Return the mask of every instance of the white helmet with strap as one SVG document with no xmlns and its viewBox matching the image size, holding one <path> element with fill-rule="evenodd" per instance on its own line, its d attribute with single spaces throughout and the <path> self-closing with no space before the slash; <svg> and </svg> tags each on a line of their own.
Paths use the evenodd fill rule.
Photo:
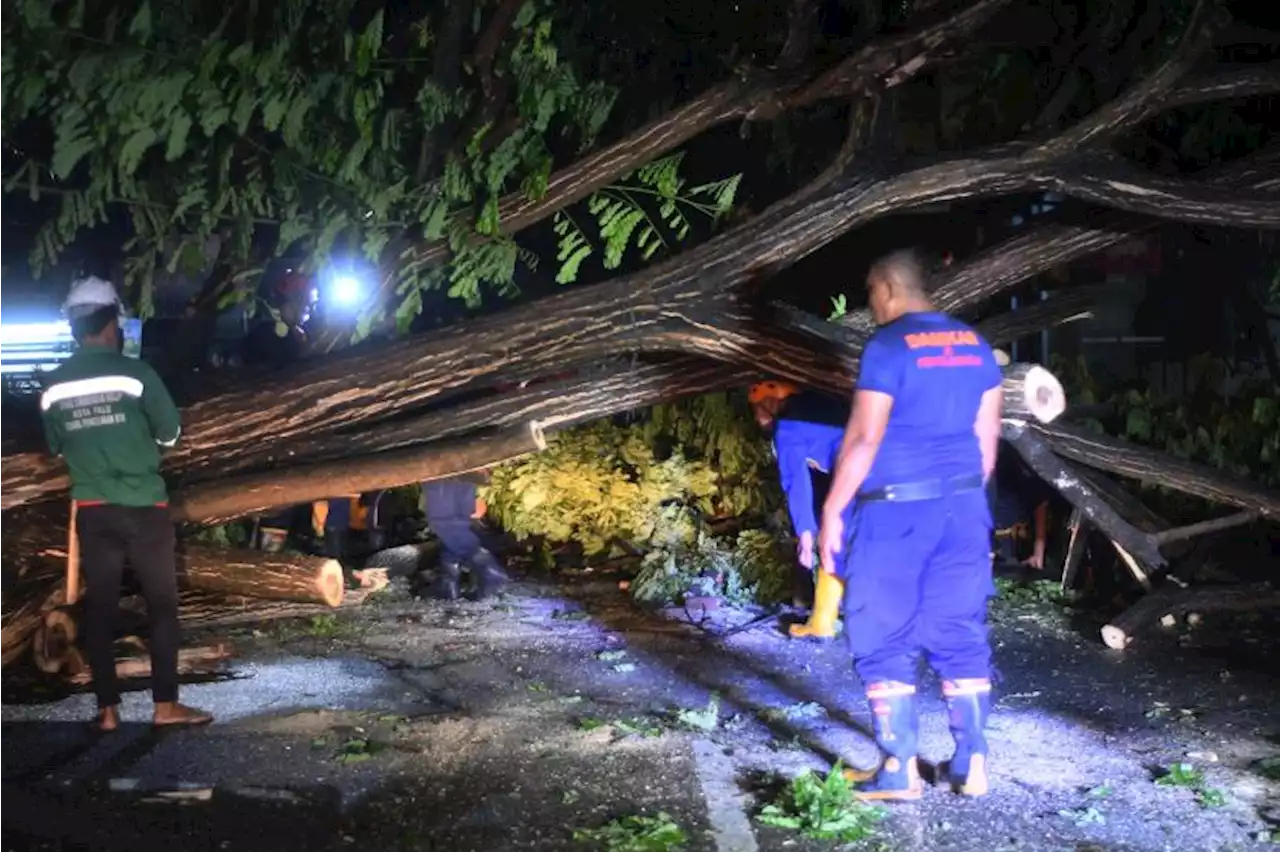
<svg viewBox="0 0 1280 852">
<path fill-rule="evenodd" d="M 90 276 L 73 282 L 62 310 L 67 317 L 72 320 L 81 318 L 107 307 L 115 306 L 121 319 L 125 316 L 124 307 L 114 287 L 110 282 L 94 276 Z"/>
</svg>

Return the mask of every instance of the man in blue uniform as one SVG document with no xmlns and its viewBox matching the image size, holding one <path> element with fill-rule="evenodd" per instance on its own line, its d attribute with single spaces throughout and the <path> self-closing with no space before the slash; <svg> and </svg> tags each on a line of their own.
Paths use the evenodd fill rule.
<svg viewBox="0 0 1280 852">
<path fill-rule="evenodd" d="M 816 568 L 817 508 L 815 501 L 814 472 L 829 475 L 833 470 L 843 435 L 843 423 L 847 416 L 847 406 L 827 404 L 826 400 L 814 394 L 801 394 L 798 388 L 786 382 L 766 381 L 751 387 L 748 397 L 757 423 L 764 429 L 772 431 L 781 487 L 786 497 L 790 519 L 797 539 L 797 559 L 803 568 L 814 573 Z M 816 570 L 813 583 L 814 603 L 808 623 L 790 625 L 790 636 L 820 639 L 833 638 L 844 590 L 840 579 L 833 574 Z"/>
<path fill-rule="evenodd" d="M 472 526 L 472 519 L 481 514 L 477 497 L 477 483 L 483 479 L 473 474 L 426 482 L 422 485 L 428 527 L 440 539 L 441 551 L 438 573 L 430 593 L 438 599 L 452 601 L 460 597 L 463 568 L 469 568 L 473 582 L 472 598 L 482 600 L 498 594 L 509 580 L 504 567 L 495 555 L 485 547 Z"/>
<path fill-rule="evenodd" d="M 844 556 L 845 622 L 855 666 L 870 703 L 883 764 L 861 782 L 858 795 L 865 799 L 916 799 L 923 793 L 917 765 L 917 670 L 922 651 L 942 681 L 956 753 L 940 773 L 957 792 L 979 796 L 987 791 L 985 724 L 989 712 L 991 653 L 987 638 L 986 603 L 993 591 L 990 550 L 992 522 L 984 486 L 995 468 L 1000 429 L 1001 373 L 990 347 L 971 327 L 934 310 L 927 297 L 922 267 L 913 254 L 900 251 L 877 262 L 868 273 L 870 307 L 879 328 L 865 346 L 853 406 L 829 495 L 824 505 L 819 547 L 823 571 L 836 572 L 839 554 Z M 851 502 L 854 511 L 847 529 L 841 517 Z"/>
</svg>

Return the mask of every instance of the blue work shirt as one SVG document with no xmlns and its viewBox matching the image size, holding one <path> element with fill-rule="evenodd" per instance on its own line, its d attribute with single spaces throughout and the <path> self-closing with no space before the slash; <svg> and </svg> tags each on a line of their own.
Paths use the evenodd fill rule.
<svg viewBox="0 0 1280 852">
<path fill-rule="evenodd" d="M 774 435 L 774 444 L 781 484 L 785 494 L 794 532 L 798 537 L 806 531 L 816 536 L 818 529 L 814 504 L 814 495 L 811 471 L 815 469 L 827 473 L 832 473 L 843 438 L 843 427 L 805 421 L 779 418 Z"/>
<path fill-rule="evenodd" d="M 877 330 L 865 346 L 857 389 L 888 394 L 894 401 L 883 440 L 862 490 L 870 491 L 890 485 L 982 474 L 981 452 L 974 427 L 983 394 L 1000 384 L 1003 377 L 988 343 L 968 325 L 940 312 L 909 313 Z"/>
</svg>

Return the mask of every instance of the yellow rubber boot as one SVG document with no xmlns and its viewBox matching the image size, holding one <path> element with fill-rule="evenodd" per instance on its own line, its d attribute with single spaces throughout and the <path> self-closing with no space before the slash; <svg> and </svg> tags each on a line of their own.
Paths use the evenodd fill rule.
<svg viewBox="0 0 1280 852">
<path fill-rule="evenodd" d="M 827 639 L 834 638 L 836 624 L 844 593 L 844 585 L 840 579 L 818 568 L 816 572 L 815 600 L 809 621 L 802 625 L 790 625 L 789 632 L 792 637 Z"/>
</svg>

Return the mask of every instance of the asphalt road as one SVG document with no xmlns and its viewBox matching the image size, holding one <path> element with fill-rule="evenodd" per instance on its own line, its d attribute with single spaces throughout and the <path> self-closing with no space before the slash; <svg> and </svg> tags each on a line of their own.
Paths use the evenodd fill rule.
<svg viewBox="0 0 1280 852">
<path fill-rule="evenodd" d="M 827 766 L 837 758 L 865 767 L 874 761 L 863 700 L 842 644 L 789 642 L 770 621 L 726 639 L 715 638 L 729 614 L 700 629 L 634 610 L 612 582 L 523 584 L 498 603 L 446 605 L 402 599 L 368 607 L 340 626 L 277 628 L 232 637 L 239 651 L 226 679 L 184 687 L 184 699 L 218 714 L 209 729 L 152 734 L 147 693 L 129 693 L 123 711 L 133 723 L 111 737 L 94 738 L 83 725 L 93 705 L 86 694 L 37 701 L 18 681 L 6 682 L 3 712 L 3 849 L 175 850 L 480 849 L 566 850 L 604 847 L 575 841 L 572 833 L 624 815 L 665 813 L 686 831 L 691 851 L 742 852 L 833 848 L 755 821 L 769 778 Z M 1002 682 L 991 726 L 993 793 L 976 801 L 931 789 L 921 802 L 893 808 L 877 836 L 848 848 L 886 850 L 1234 850 L 1271 848 L 1262 839 L 1280 817 L 1280 785 L 1260 771 L 1257 761 L 1280 755 L 1274 623 L 1208 623 L 1189 635 L 1164 635 L 1120 655 L 1102 647 L 1092 625 L 1074 625 L 1058 607 L 997 604 L 994 633 Z M 950 745 L 939 700 L 932 696 L 925 706 L 921 748 L 927 763 L 945 758 Z M 1153 782 L 1162 768 L 1185 760 L 1204 773 L 1203 794 Z M 698 729 L 672 722 L 678 712 L 706 708 L 716 694 L 715 722 Z"/>
</svg>

